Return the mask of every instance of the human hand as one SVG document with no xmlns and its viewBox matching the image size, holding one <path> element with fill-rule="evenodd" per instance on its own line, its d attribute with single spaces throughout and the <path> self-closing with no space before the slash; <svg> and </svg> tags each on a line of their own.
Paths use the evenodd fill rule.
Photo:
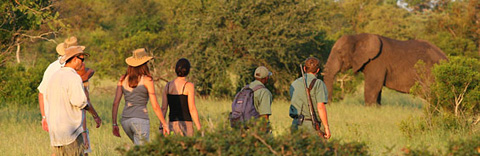
<svg viewBox="0 0 480 156">
<path fill-rule="evenodd" d="M 331 135 L 329 128 L 325 128 L 325 133 L 323 137 L 326 139 L 328 139 L 332 136 Z"/>
<path fill-rule="evenodd" d="M 169 134 L 170 134 L 170 130 L 168 126 L 164 126 L 166 127 L 163 127 L 163 133 L 165 136 Z"/>
<path fill-rule="evenodd" d="M 99 116 L 95 116 L 97 117 L 94 117 L 94 119 L 97 125 L 96 124 L 96 128 L 98 128 L 102 125 L 102 121 L 100 117 Z"/>
<path fill-rule="evenodd" d="M 48 126 L 46 119 L 47 118 L 42 118 L 42 122 L 41 120 L 42 125 L 42 129 L 47 132 L 49 131 Z"/>
<path fill-rule="evenodd" d="M 114 125 L 113 128 L 113 135 L 119 137 L 121 137 L 119 131 L 119 129 L 117 125 Z"/>
</svg>

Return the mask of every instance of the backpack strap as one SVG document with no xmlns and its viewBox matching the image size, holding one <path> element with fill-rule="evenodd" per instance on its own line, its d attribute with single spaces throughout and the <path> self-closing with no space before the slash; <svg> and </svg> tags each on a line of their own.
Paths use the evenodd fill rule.
<svg viewBox="0 0 480 156">
<path fill-rule="evenodd" d="M 308 89 L 310 92 L 312 90 L 315 84 L 317 79 L 315 77 L 311 82 Z"/>
<path fill-rule="evenodd" d="M 258 85 L 252 88 L 252 89 L 254 92 L 260 89 L 261 89 L 266 87 L 263 85 Z"/>
</svg>

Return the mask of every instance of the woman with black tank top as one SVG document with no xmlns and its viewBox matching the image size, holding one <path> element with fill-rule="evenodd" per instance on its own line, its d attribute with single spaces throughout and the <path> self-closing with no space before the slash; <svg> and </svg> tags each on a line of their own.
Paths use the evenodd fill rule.
<svg viewBox="0 0 480 156">
<path fill-rule="evenodd" d="M 120 137 L 119 129 L 117 123 L 118 106 L 123 94 L 125 97 L 125 106 L 122 113 L 121 123 L 124 130 L 127 135 L 136 145 L 140 145 L 149 140 L 150 128 L 149 118 L 147 108 L 148 99 L 149 100 L 156 115 L 162 124 L 166 126 L 166 122 L 163 114 L 157 100 L 154 87 L 153 80 L 151 76 L 147 65 L 148 61 L 152 59 L 146 52 L 144 48 L 133 51 L 133 56 L 126 59 L 126 63 L 129 65 L 126 74 L 121 77 L 118 83 L 112 111 L 113 127 L 113 134 L 118 137 Z M 163 130 L 164 135 L 169 133 L 169 128 Z"/>
<path fill-rule="evenodd" d="M 186 76 L 189 74 L 190 68 L 190 64 L 188 60 L 182 57 L 177 63 L 175 69 L 176 75 L 177 73 L 177 78 L 172 81 L 168 82 L 164 89 L 162 100 L 162 110 L 163 114 L 166 114 L 167 108 L 170 107 L 169 118 L 169 128 L 176 134 L 184 136 L 193 136 L 193 123 L 195 123 L 197 130 L 201 130 L 201 123 L 200 125 L 197 109 L 195 103 L 195 97 L 194 84 L 186 80 Z M 165 127 L 160 127 L 161 129 Z"/>
</svg>

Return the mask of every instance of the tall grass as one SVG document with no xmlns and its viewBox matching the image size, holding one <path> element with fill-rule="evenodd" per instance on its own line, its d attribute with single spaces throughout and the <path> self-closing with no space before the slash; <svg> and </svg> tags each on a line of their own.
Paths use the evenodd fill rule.
<svg viewBox="0 0 480 156">
<path fill-rule="evenodd" d="M 371 155 L 398 155 L 403 147 L 416 147 L 421 146 L 431 151 L 443 150 L 448 140 L 454 137 L 462 137 L 461 134 L 454 134 L 450 132 L 440 131 L 430 132 L 429 134 L 413 135 L 416 137 L 406 137 L 400 130 L 399 126 L 401 121 L 421 116 L 422 112 L 421 105 L 421 100 L 414 98 L 410 95 L 397 93 L 390 90 L 384 90 L 382 98 L 384 104 L 380 107 L 364 107 L 363 102 L 363 95 L 361 90 L 355 94 L 349 95 L 343 101 L 327 105 L 329 122 L 333 138 L 340 139 L 344 141 L 360 141 L 368 144 Z M 1 155 L 49 155 L 51 150 L 48 133 L 42 130 L 40 122 L 41 118 L 38 108 L 22 107 L 12 104 L 0 109 L 0 145 Z M 103 121 L 103 125 L 99 128 L 94 128 L 93 118 L 89 115 L 88 120 L 93 155 L 119 155 L 115 150 L 116 147 L 131 147 L 133 143 L 128 138 L 122 130 L 120 138 L 114 137 L 112 133 L 111 108 L 114 88 L 103 89 L 97 88 L 92 88 L 92 102 Z M 230 110 L 231 99 L 215 99 L 197 98 L 197 105 L 202 124 L 205 130 L 211 129 L 221 122 L 225 122 Z M 271 121 L 274 136 L 289 132 L 291 120 L 288 114 L 289 102 L 285 100 L 273 100 Z M 151 131 L 156 133 L 159 124 L 149 104 Z M 124 105 L 123 100 L 119 109 L 120 114 Z"/>
</svg>

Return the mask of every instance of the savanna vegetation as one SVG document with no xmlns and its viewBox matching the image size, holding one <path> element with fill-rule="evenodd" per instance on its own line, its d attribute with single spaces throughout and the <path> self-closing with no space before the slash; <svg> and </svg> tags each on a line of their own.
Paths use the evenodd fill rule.
<svg viewBox="0 0 480 156">
<path fill-rule="evenodd" d="M 279 147 L 296 147 L 285 142 L 285 138 L 292 137 L 287 130 L 290 120 L 286 114 L 289 84 L 299 75 L 298 65 L 310 55 L 325 61 L 334 42 L 344 34 L 372 33 L 403 40 L 412 39 L 427 40 L 440 48 L 448 55 L 450 60 L 433 67 L 432 77 L 422 77 L 422 62 L 416 63 L 420 78 L 417 85 L 411 91 L 416 97 L 386 91 L 382 97 L 390 99 L 380 108 L 364 108 L 361 94 L 362 74 L 355 75 L 351 71 L 338 76 L 334 92 L 334 102 L 327 106 L 333 135 L 335 139 L 315 148 L 334 146 L 357 147 L 352 151 L 369 152 L 359 154 L 388 155 L 392 154 L 473 155 L 480 153 L 478 139 L 470 139 L 478 136 L 480 84 L 480 0 L 305 0 L 246 0 L 242 1 L 222 0 L 181 1 L 161 0 L 86 0 L 82 1 L 68 0 L 59 1 L 49 0 L 7 0 L 0 3 L 0 128 L 8 130 L 1 132 L 0 151 L 13 151 L 6 155 L 35 155 L 39 153 L 48 153 L 48 145 L 36 146 L 40 142 L 48 142 L 48 135 L 40 129 L 40 115 L 37 104 L 37 87 L 48 64 L 58 58 L 54 47 L 68 36 L 75 36 L 91 55 L 87 60 L 87 66 L 97 70 L 92 84 L 99 87 L 92 91 L 94 103 L 101 111 L 104 127 L 92 132 L 93 145 L 98 144 L 99 148 L 93 150 L 96 155 L 120 154 L 113 149 L 120 147 L 127 154 L 123 145 L 129 143 L 125 137 L 117 139 L 110 134 L 109 111 L 113 88 L 105 87 L 126 71 L 124 60 L 136 48 L 145 47 L 155 58 L 151 66 L 157 87 L 163 87 L 166 81 L 174 77 L 173 66 L 175 61 L 182 57 L 188 58 L 192 63 L 192 71 L 189 80 L 195 83 L 200 100 L 200 110 L 211 113 L 201 114 L 203 123 L 207 124 L 205 138 L 218 138 L 225 133 L 211 134 L 216 129 L 222 132 L 222 125 L 232 97 L 242 86 L 251 81 L 253 70 L 260 65 L 266 66 L 275 74 L 267 86 L 273 92 L 277 105 L 272 118 L 275 139 L 266 140 L 266 144 L 276 145 L 271 149 L 285 155 Z M 151 145 L 165 145 L 168 140 L 174 145 L 179 142 L 190 142 L 199 138 L 185 139 L 172 137 L 167 139 L 158 137 Z M 246 136 L 257 145 L 263 147 L 261 141 L 252 136 Z M 203 148 L 220 148 L 205 141 Z M 272 150 L 262 148 L 265 154 Z M 209 107 L 224 108 L 216 111 Z M 225 138 L 232 141 L 239 138 Z"/>
</svg>

